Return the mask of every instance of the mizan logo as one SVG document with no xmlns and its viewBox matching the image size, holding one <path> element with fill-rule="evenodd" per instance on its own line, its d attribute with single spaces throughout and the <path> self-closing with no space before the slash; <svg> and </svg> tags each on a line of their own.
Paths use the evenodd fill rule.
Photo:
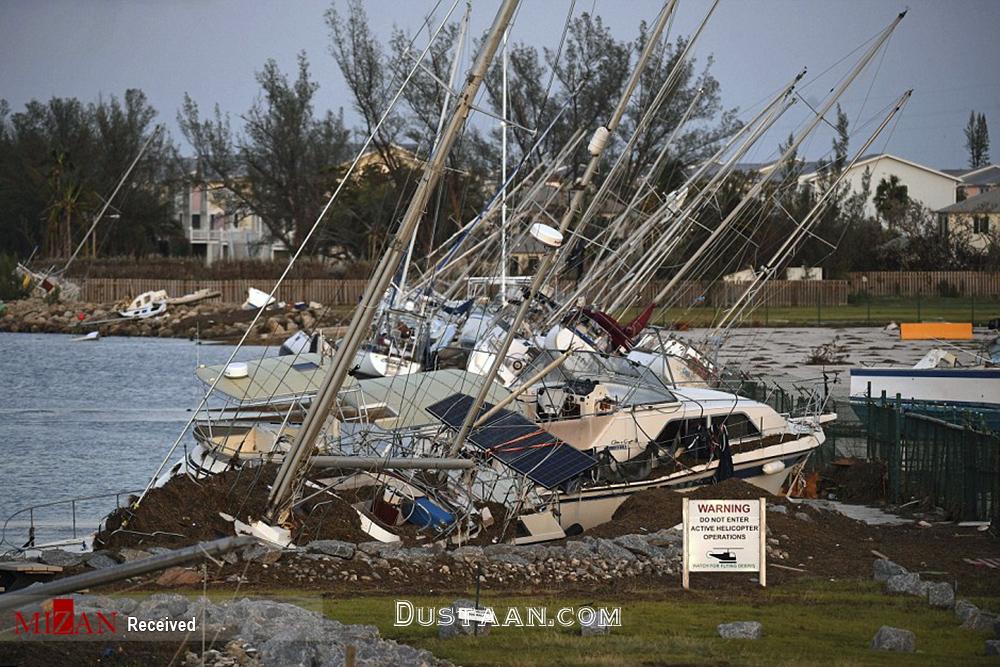
<svg viewBox="0 0 1000 667">
<path fill-rule="evenodd" d="M 43 611 L 34 613 L 27 616 L 21 612 L 16 612 L 15 634 L 52 635 L 66 636 L 114 634 L 116 629 L 117 612 L 104 613 L 96 612 L 75 614 L 74 599 L 69 598 L 63 599 L 57 598 L 52 600 L 50 610 L 43 607 Z"/>
</svg>

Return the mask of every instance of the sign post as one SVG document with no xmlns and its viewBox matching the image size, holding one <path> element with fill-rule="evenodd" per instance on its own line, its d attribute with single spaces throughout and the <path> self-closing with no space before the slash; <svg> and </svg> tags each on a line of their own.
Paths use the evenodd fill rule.
<svg viewBox="0 0 1000 667">
<path fill-rule="evenodd" d="M 716 572 L 723 571 L 758 572 L 760 586 L 766 587 L 766 499 L 746 500 L 694 500 L 683 498 L 683 565 L 682 584 L 685 589 L 689 588 L 689 572 Z"/>
</svg>

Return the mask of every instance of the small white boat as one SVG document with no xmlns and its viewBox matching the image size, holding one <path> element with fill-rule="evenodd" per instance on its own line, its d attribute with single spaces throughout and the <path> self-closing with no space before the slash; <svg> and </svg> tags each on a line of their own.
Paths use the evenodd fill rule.
<svg viewBox="0 0 1000 667">
<path fill-rule="evenodd" d="M 145 319 L 159 316 L 166 312 L 168 295 L 164 290 L 156 290 L 143 293 L 137 296 L 126 309 L 119 311 L 119 315 L 125 318 L 134 319 Z"/>
<path fill-rule="evenodd" d="M 95 330 L 85 335 L 73 338 L 72 340 L 73 342 L 94 341 L 99 340 L 100 336 L 99 331 Z"/>
</svg>

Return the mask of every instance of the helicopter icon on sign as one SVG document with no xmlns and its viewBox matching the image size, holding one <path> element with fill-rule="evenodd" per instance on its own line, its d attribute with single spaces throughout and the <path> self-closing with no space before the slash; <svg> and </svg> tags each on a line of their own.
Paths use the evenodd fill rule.
<svg viewBox="0 0 1000 667">
<path fill-rule="evenodd" d="M 708 556 L 715 559 L 720 562 L 725 563 L 733 563 L 737 561 L 737 556 L 732 550 L 717 550 L 708 552 Z"/>
</svg>

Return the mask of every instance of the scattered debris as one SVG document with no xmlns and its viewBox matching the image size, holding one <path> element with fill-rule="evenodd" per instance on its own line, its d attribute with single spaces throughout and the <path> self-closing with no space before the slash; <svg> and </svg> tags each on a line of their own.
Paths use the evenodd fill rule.
<svg viewBox="0 0 1000 667">
<path fill-rule="evenodd" d="M 839 365 L 848 363 L 848 349 L 846 345 L 838 343 L 838 339 L 836 336 L 831 342 L 820 345 L 812 349 L 811 353 L 804 363 L 810 365 Z"/>
</svg>

